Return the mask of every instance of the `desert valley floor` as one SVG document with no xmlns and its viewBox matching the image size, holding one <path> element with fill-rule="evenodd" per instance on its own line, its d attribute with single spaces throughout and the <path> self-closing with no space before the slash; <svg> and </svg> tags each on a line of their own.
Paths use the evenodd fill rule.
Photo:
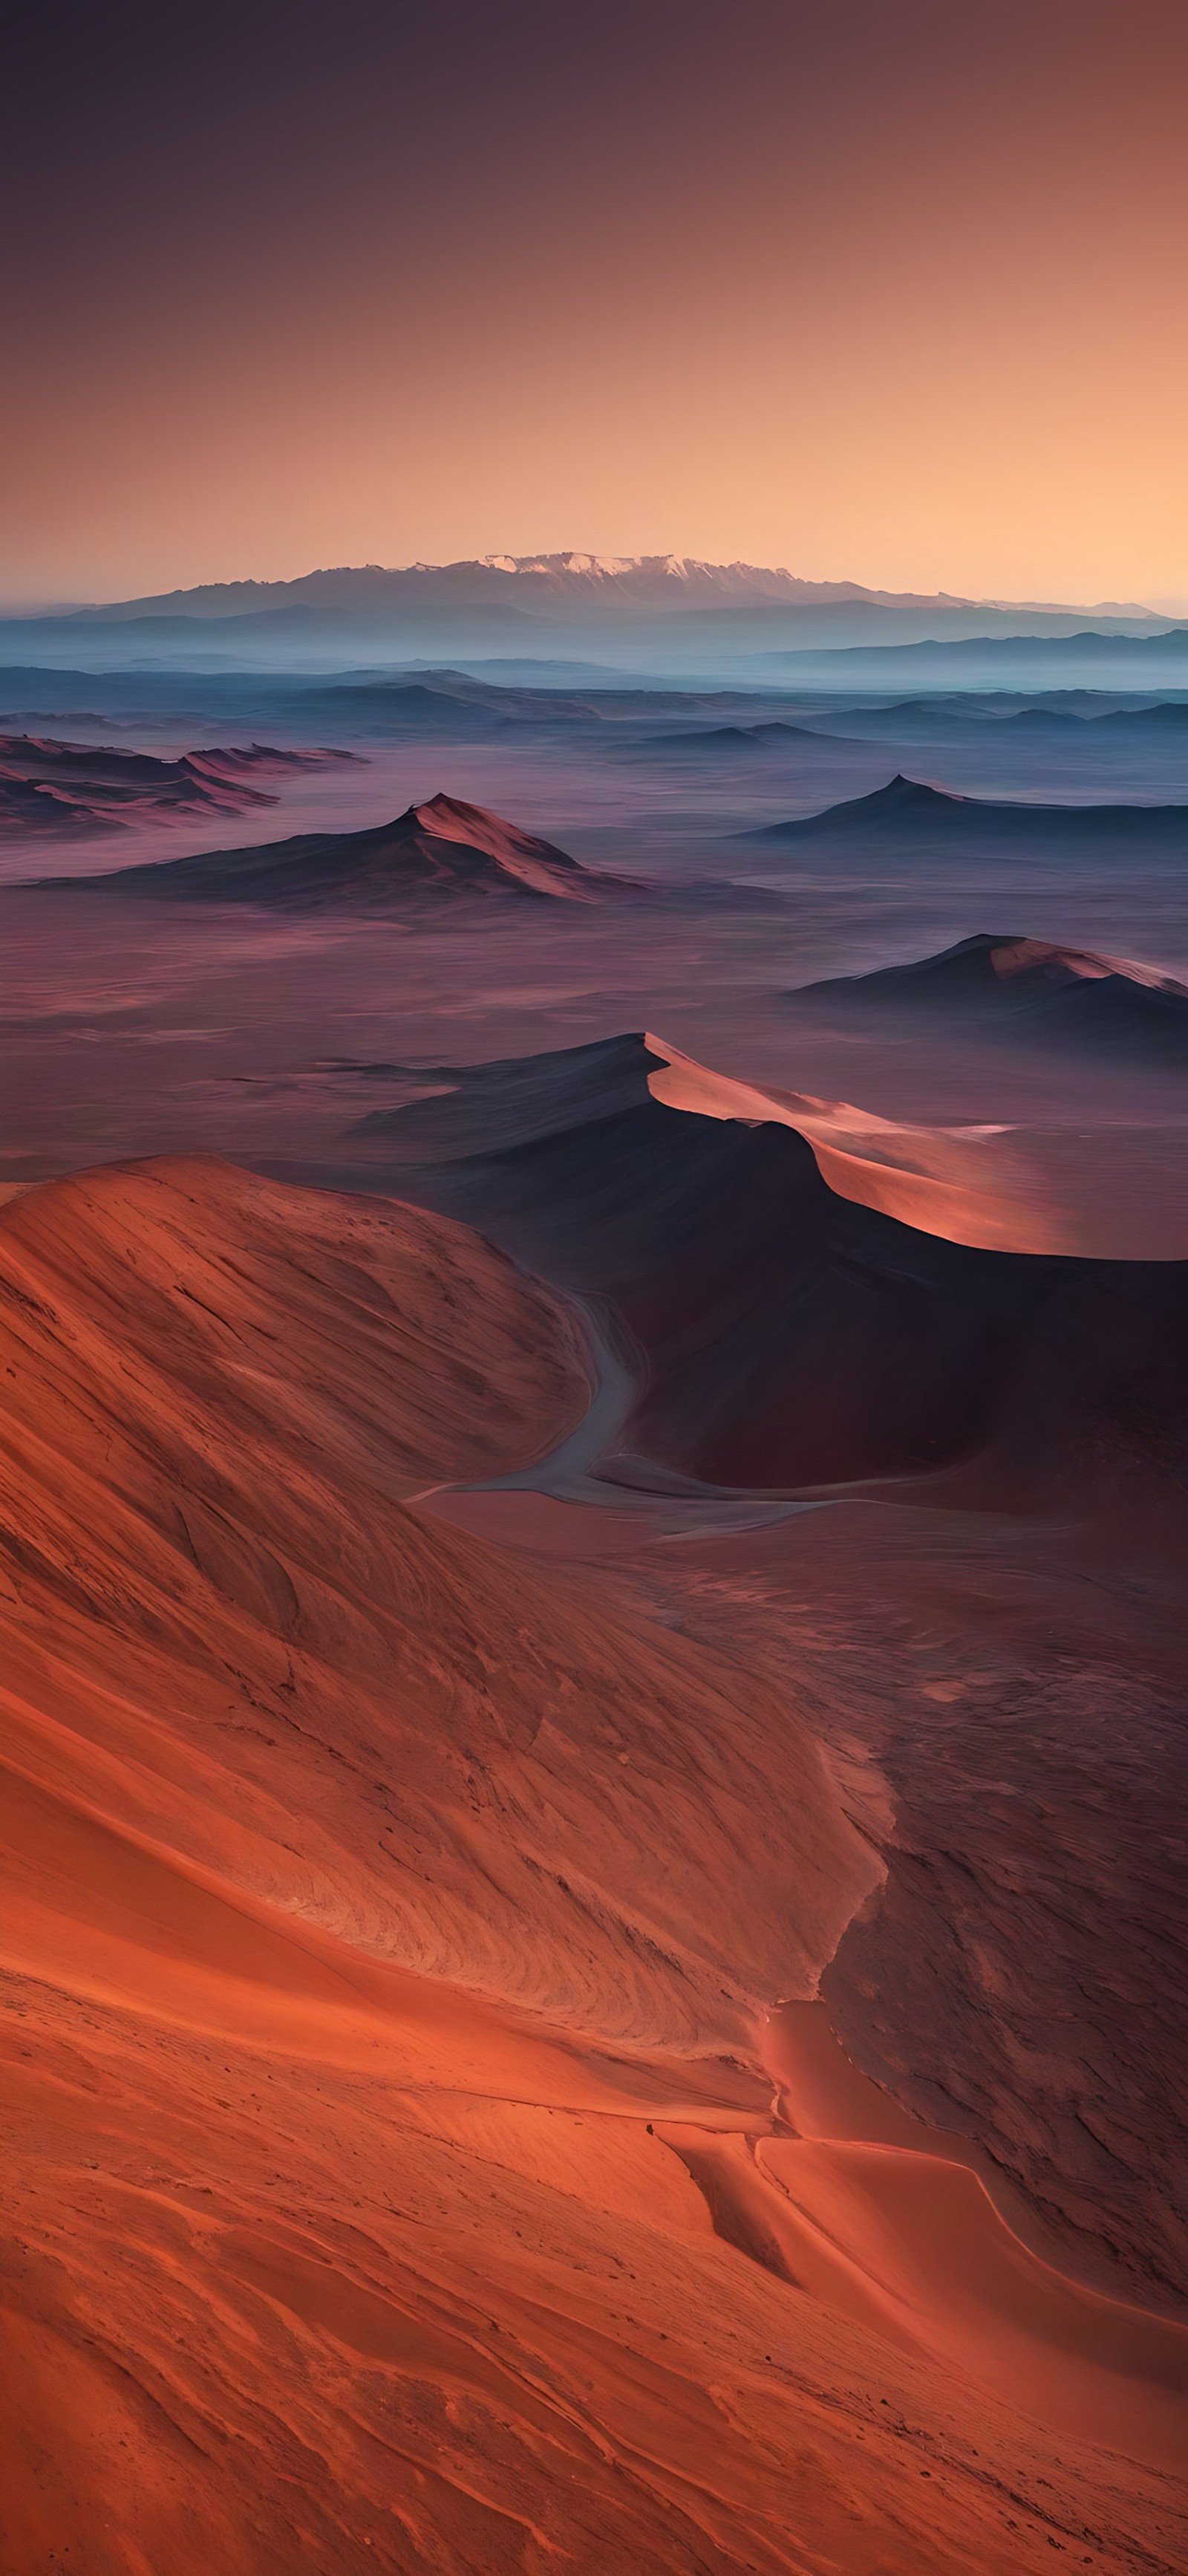
<svg viewBox="0 0 1188 2576">
<path fill-rule="evenodd" d="M 1188 707 L 1180 701 L 862 703 L 505 689 L 448 674 L 340 695 L 194 681 L 188 706 L 85 701 L 80 675 L 0 674 L 4 1129 L 0 1137 L 0 1599 L 4 1772 L 3 2045 L 12 2137 L 4 2268 L 4 2576 L 422 2576 L 1014 2576 L 1053 2565 L 1162 2576 L 1188 2566 L 1188 2034 L 1184 1610 L 1188 1588 Z"/>
</svg>

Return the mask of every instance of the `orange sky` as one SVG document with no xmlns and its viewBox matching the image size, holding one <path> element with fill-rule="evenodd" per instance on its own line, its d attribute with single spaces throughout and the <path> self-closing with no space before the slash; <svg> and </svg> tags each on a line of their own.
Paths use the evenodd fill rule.
<svg viewBox="0 0 1188 2576">
<path fill-rule="evenodd" d="M 5 165 L 5 379 L 0 396 L 0 584 L 8 601 L 117 596 L 215 577 L 295 575 L 315 564 L 574 547 L 780 562 L 805 575 L 1020 598 L 1188 598 L 1188 436 L 1188 11 L 1182 2 L 836 0 L 836 5 L 551 5 L 444 0 L 432 15 L 377 0 L 243 0 L 172 29 L 137 0 L 97 13 L 69 0 L 64 16 L 26 30 L 16 73 L 29 116 Z"/>
</svg>

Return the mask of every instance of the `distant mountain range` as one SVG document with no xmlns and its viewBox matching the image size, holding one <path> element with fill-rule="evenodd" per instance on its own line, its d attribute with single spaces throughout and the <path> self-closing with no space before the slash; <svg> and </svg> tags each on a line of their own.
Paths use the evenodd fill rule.
<svg viewBox="0 0 1188 2576">
<path fill-rule="evenodd" d="M 600 663 L 652 673 L 730 673 L 739 663 L 850 651 L 1030 638 L 1042 643 L 1093 636 L 1120 642 L 1177 632 L 1188 650 L 1188 630 L 1135 603 L 1105 602 L 1089 608 L 882 591 L 853 582 L 810 582 L 782 569 L 663 556 L 610 558 L 568 553 L 388 569 L 373 565 L 316 571 L 291 581 L 219 583 L 39 616 L 0 620 L 0 658 L 40 665 L 337 668 L 418 659 L 573 663 L 596 653 Z"/>
<path fill-rule="evenodd" d="M 953 594 L 898 593 L 853 583 L 806 580 L 785 570 L 735 562 L 724 565 L 673 556 L 605 557 L 572 552 L 519 557 L 495 555 L 438 566 L 422 562 L 394 570 L 375 565 L 318 570 L 289 581 L 238 581 L 203 585 L 70 612 L 78 622 L 169 615 L 222 618 L 292 608 L 340 612 L 407 604 L 446 605 L 497 602 L 532 611 L 580 610 L 602 616 L 624 606 L 658 608 L 673 614 L 692 607 L 852 605 L 988 612 L 1031 617 L 1092 617 L 1143 625 L 1171 624 L 1141 604 L 1103 602 L 1089 610 L 1053 603 L 977 601 Z"/>
<path fill-rule="evenodd" d="M 1188 742 L 1188 700 L 1173 699 L 1118 708 L 1095 691 L 1067 691 L 1020 702 L 1014 693 L 965 693 L 825 710 L 814 716 L 815 728 L 833 737 L 948 743 L 996 730 L 1001 739 L 1029 739 L 1064 745 L 1078 753 L 1133 746 L 1136 750 Z"/>
<path fill-rule="evenodd" d="M 1022 616 L 1004 632 L 1002 620 L 985 617 L 977 631 L 956 632 L 935 622 L 930 636 L 835 637 L 830 652 L 798 646 L 746 655 L 742 666 L 753 682 L 793 687 L 823 683 L 840 691 L 895 691 L 905 684 L 917 690 L 1055 689 L 1188 690 L 1188 624 L 1176 624 L 1141 631 L 1104 620 L 1087 627 L 1084 612 L 1077 621 L 1026 624 Z"/>
</svg>

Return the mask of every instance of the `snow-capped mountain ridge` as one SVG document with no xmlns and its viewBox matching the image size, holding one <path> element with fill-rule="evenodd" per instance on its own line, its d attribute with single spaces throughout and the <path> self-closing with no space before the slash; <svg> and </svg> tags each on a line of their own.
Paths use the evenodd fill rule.
<svg viewBox="0 0 1188 2576">
<path fill-rule="evenodd" d="M 285 610 L 374 612 L 460 606 L 582 610 L 758 610 L 848 606 L 918 611 L 993 610 L 1000 614 L 1009 603 L 968 600 L 951 593 L 892 592 L 851 581 L 811 581 L 782 567 L 760 566 L 738 560 L 723 564 L 672 554 L 615 556 L 574 550 L 519 557 L 496 553 L 441 565 L 422 560 L 394 569 L 375 564 L 321 568 L 290 580 L 235 579 L 73 611 L 70 622 L 167 615 L 203 618 L 250 615 Z M 1107 614 L 1162 625 L 1148 610 L 1110 605 Z M 1089 613 L 1027 603 L 1028 615 Z"/>
</svg>

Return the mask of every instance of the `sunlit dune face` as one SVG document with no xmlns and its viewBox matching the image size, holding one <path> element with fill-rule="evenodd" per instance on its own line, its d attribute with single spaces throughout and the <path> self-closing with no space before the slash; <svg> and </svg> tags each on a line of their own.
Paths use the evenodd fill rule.
<svg viewBox="0 0 1188 2576">
<path fill-rule="evenodd" d="M 757 1088 L 715 1074 L 650 1036 L 648 1046 L 668 1059 L 663 1070 L 650 1072 L 647 1085 L 654 1098 L 701 1116 L 789 1126 L 808 1140 L 824 1180 L 841 1197 L 893 1217 L 906 1225 L 960 1244 L 1036 1254 L 1093 1248 L 1074 1212 L 1040 1203 L 1023 1167 L 1011 1152 L 987 1152 L 1005 1132 L 998 1128 L 924 1128 L 886 1121 L 850 1105 Z"/>
</svg>

